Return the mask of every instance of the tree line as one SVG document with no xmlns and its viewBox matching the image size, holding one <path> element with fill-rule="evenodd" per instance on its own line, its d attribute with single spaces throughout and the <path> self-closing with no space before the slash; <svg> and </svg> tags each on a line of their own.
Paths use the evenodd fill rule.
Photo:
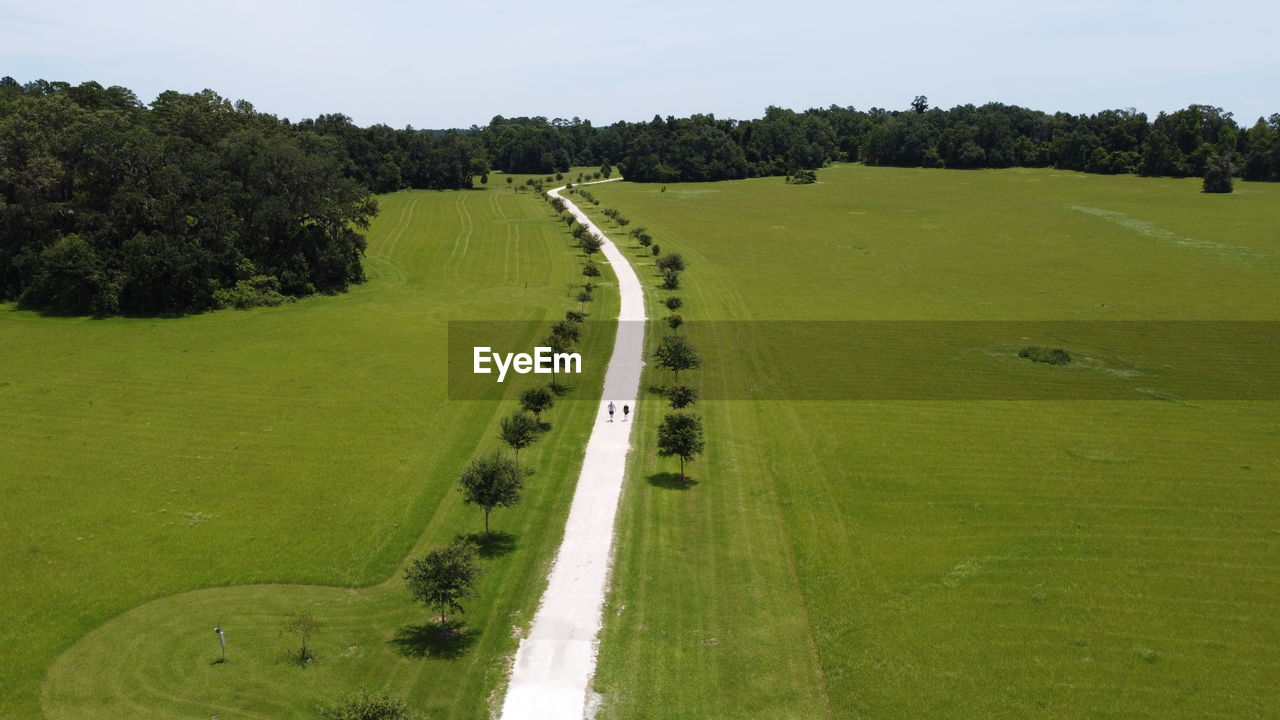
<svg viewBox="0 0 1280 720">
<path fill-rule="evenodd" d="M 792 176 L 834 161 L 860 161 L 873 165 L 966 169 L 1014 167 L 1049 167 L 1105 174 L 1131 173 L 1150 176 L 1203 177 L 1216 157 L 1230 161 L 1234 174 L 1248 180 L 1280 181 L 1280 113 L 1244 128 L 1224 109 L 1200 104 L 1151 118 L 1133 110 L 1107 110 L 1091 114 L 1050 113 L 999 103 L 931 109 L 926 98 L 918 95 L 906 110 L 831 106 L 801 112 L 770 106 L 761 118 L 741 121 L 700 114 L 682 118 L 656 116 L 648 122 L 619 122 L 598 129 L 582 119 L 496 118 L 486 127 L 472 127 L 497 167 L 508 172 L 564 172 L 571 165 L 616 165 L 628 180 L 646 182 L 707 181 L 763 176 Z"/>
<path fill-rule="evenodd" d="M 686 485 L 690 482 L 684 466 L 705 450 L 704 427 L 701 416 L 688 409 L 698 401 L 697 389 L 680 382 L 680 373 L 697 370 L 703 365 L 697 346 L 679 332 L 685 321 L 679 311 L 686 306 L 679 295 L 669 294 L 661 303 L 670 312 L 664 322 L 671 332 L 660 337 L 652 356 L 655 366 L 672 373 L 673 383 L 660 389 L 673 412 L 666 413 L 658 425 L 657 434 L 658 454 L 663 457 L 676 457 L 679 461 L 679 482 Z M 673 292 L 680 288 L 681 274 L 688 268 L 684 258 L 678 253 L 664 254 L 645 226 L 631 228 L 628 235 L 637 241 L 641 255 L 648 253 L 654 257 L 654 268 L 661 279 L 660 289 Z M 603 240 L 584 228 L 583 237 L 574 232 L 588 258 L 588 264 L 583 273 L 589 276 L 598 275 L 589 256 L 599 250 Z M 631 221 L 616 208 L 604 208 L 600 213 L 613 222 L 620 234 Z M 600 204 L 588 191 L 577 187 L 569 187 L 566 192 L 588 198 L 594 206 Z M 584 227 L 574 220 L 570 223 L 571 229 Z M 552 203 L 555 210 L 565 209 Z"/>
</svg>

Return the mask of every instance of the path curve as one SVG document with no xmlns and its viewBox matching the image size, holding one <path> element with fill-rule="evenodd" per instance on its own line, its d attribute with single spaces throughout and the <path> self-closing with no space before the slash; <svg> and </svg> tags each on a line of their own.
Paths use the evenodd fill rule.
<svg viewBox="0 0 1280 720">
<path fill-rule="evenodd" d="M 636 407 L 644 350 L 644 301 L 640 280 L 620 249 L 573 203 L 559 194 L 563 187 L 548 191 L 550 196 L 561 198 L 578 221 L 603 239 L 602 251 L 617 276 L 621 302 L 614 348 L 605 376 L 602 406 L 588 443 L 561 544 L 530 631 L 518 648 L 501 716 L 501 720 L 579 720 L 587 715 L 587 695 L 594 670 L 617 511 L 636 412 L 630 422 L 621 422 L 621 405 Z M 618 421 L 609 424 L 604 408 L 612 400 L 618 407 Z"/>
</svg>

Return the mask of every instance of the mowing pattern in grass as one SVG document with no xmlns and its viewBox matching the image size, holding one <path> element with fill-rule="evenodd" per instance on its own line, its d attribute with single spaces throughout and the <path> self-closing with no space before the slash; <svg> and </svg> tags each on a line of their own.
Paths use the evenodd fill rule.
<svg viewBox="0 0 1280 720">
<path fill-rule="evenodd" d="M 699 405 L 712 432 L 687 490 L 673 482 L 675 461 L 657 458 L 651 427 L 641 434 L 619 521 L 619 549 L 596 682 L 606 718 L 1037 717 L 1146 718 L 1263 717 L 1278 704 L 1280 564 L 1275 548 L 1280 520 L 1280 402 L 783 402 L 702 400 Z M 1280 301 L 1280 187 L 1244 183 L 1233 198 L 1202 196 L 1197 180 L 1171 181 L 1027 170 L 960 172 L 838 166 L 818 173 L 819 183 L 796 188 L 770 179 L 661 188 L 623 183 L 596 189 L 602 205 L 616 207 L 695 268 L 681 288 L 688 320 L 900 320 L 1278 319 Z M 699 322 L 705 367 L 698 388 L 747 387 L 788 371 L 785 359 L 743 330 Z M 651 394 L 640 411 L 658 415 L 663 399 Z"/>
<path fill-rule="evenodd" d="M 369 241 L 368 283 L 345 295 L 250 312 L 224 312 L 173 320 L 51 318 L 0 307 L 0 405 L 0 531 L 3 535 L 0 638 L 9 659 L 0 665 L 0 717 L 66 717 L 312 717 L 316 706 L 359 686 L 386 688 L 438 717 L 485 718 L 488 698 L 504 677 L 505 657 L 516 647 L 512 629 L 530 618 L 562 526 L 594 403 L 563 403 L 543 416 L 554 428 L 520 459 L 534 471 L 520 507 L 494 512 L 493 525 L 503 541 L 489 549 L 478 599 L 467 604 L 465 647 L 437 647 L 420 631 L 430 613 L 411 601 L 396 571 L 409 553 L 483 528 L 481 511 L 463 506 L 454 482 L 465 461 L 479 450 L 498 448 L 496 419 L 515 406 L 445 402 L 444 335 L 446 318 L 557 321 L 574 302 L 566 293 L 582 262 L 548 218 L 549 209 L 536 195 L 495 188 L 483 191 L 386 195 Z M 276 632 L 283 616 L 307 608 L 327 625 L 311 639 L 317 662 L 301 669 L 284 655 L 293 640 Z M 605 278 L 592 309 L 605 319 L 616 313 L 616 297 Z M 583 344 L 584 356 L 606 358 L 613 334 L 603 331 Z M 227 632 L 229 663 L 216 666 L 215 623 Z M 601 378 L 583 377 L 572 392 L 591 395 Z M 384 582 L 361 590 L 245 583 L 360 586 Z"/>
</svg>

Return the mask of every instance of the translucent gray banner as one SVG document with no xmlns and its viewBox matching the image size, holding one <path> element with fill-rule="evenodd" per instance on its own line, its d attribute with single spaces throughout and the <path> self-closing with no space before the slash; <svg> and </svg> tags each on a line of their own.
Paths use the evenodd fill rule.
<svg viewBox="0 0 1280 720">
<path fill-rule="evenodd" d="M 652 353 L 663 336 L 680 334 L 696 347 L 701 361 L 700 369 L 680 373 L 679 382 L 696 388 L 702 400 L 1159 400 L 1185 403 L 1200 400 L 1280 400 L 1280 321 L 1026 321 L 688 322 L 674 332 L 660 319 L 649 322 L 646 329 L 647 390 L 656 392 L 676 381 L 672 373 L 657 368 Z M 518 322 L 450 322 L 449 327 L 449 398 L 456 400 L 498 400 L 550 379 L 550 375 L 510 372 L 500 384 L 496 374 L 475 374 L 475 347 L 487 347 L 502 353 L 532 353 L 539 339 L 548 336 L 550 324 Z M 612 333 L 617 323 L 586 323 L 583 332 Z M 609 358 L 583 356 L 584 371 Z M 576 375 L 560 376 L 572 385 Z"/>
</svg>

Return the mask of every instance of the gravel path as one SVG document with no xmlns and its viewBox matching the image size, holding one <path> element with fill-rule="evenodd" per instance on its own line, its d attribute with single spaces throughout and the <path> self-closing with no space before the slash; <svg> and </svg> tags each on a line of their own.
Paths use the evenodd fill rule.
<svg viewBox="0 0 1280 720">
<path fill-rule="evenodd" d="M 635 408 L 643 362 L 644 301 L 640 281 L 621 250 L 557 189 L 548 192 L 563 199 L 578 221 L 604 239 L 603 253 L 618 278 L 621 306 L 614 350 L 607 369 L 601 406 L 595 427 L 590 436 L 561 545 L 548 579 L 548 584 L 530 630 L 518 648 L 501 716 L 502 720 L 578 720 L 588 715 L 587 695 L 596 664 L 596 654 L 616 516 L 636 412 L 628 422 L 622 422 L 622 404 Z M 617 406 L 616 421 L 609 424 L 606 408 L 610 400 Z"/>
</svg>

